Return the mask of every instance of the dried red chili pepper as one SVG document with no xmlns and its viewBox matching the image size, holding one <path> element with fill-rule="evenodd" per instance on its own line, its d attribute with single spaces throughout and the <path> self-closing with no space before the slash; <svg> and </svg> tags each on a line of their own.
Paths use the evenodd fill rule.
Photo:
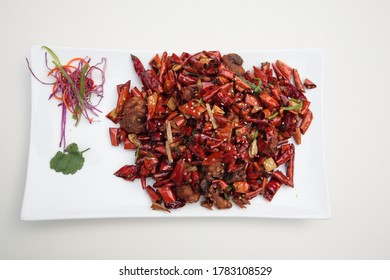
<svg viewBox="0 0 390 280">
<path fill-rule="evenodd" d="M 317 88 L 316 87 L 316 86 L 313 82 L 308 79 L 305 79 L 304 84 L 305 87 L 309 89 Z"/>
<path fill-rule="evenodd" d="M 150 89 L 155 92 L 159 92 L 159 93 L 163 92 L 163 89 L 158 77 L 154 71 L 152 70 L 146 70 L 141 74 L 141 78 L 147 86 Z"/>
<path fill-rule="evenodd" d="M 285 78 L 289 81 L 290 81 L 292 76 L 293 70 L 292 68 L 285 63 L 279 60 L 277 60 L 276 63 L 277 67 Z"/>
<path fill-rule="evenodd" d="M 157 203 L 160 199 L 159 195 L 156 192 L 151 186 L 147 186 L 145 189 L 147 192 L 152 201 L 152 203 Z"/>
<path fill-rule="evenodd" d="M 119 141 L 118 137 L 119 133 L 119 128 L 109 128 L 109 133 L 112 147 L 113 146 L 117 146 L 119 145 Z"/>
<path fill-rule="evenodd" d="M 279 166 L 285 163 L 289 160 L 291 159 L 291 158 L 294 154 L 294 149 L 292 148 L 292 144 L 290 145 L 284 145 L 284 147 L 289 147 L 286 150 L 279 154 L 279 155 L 276 160 L 276 162 L 278 165 Z"/>
<path fill-rule="evenodd" d="M 300 92 L 305 92 L 305 90 L 302 83 L 299 73 L 297 69 L 293 69 L 293 74 L 294 80 L 297 90 L 302 91 Z"/>
<path fill-rule="evenodd" d="M 184 160 L 182 159 L 178 161 L 171 175 L 171 180 L 176 183 L 176 184 L 181 185 L 182 181 L 183 181 L 184 171 Z"/>
<path fill-rule="evenodd" d="M 165 203 L 171 203 L 176 201 L 176 199 L 174 193 L 173 193 L 171 188 L 166 186 L 165 186 L 158 188 L 157 191 L 161 196 Z"/>
<path fill-rule="evenodd" d="M 130 181 L 134 181 L 134 179 L 139 177 L 138 171 L 139 173 L 140 169 L 138 166 L 134 165 L 126 165 L 122 167 L 119 170 L 114 173 L 114 175 L 125 179 Z"/>
<path fill-rule="evenodd" d="M 263 193 L 264 198 L 268 200 L 268 201 L 272 201 L 273 198 L 276 193 L 280 188 L 282 184 L 281 182 L 275 179 L 271 179 L 267 184 L 264 191 L 264 195 Z"/>
<path fill-rule="evenodd" d="M 259 95 L 261 101 L 263 105 L 270 109 L 271 111 L 278 107 L 279 105 L 279 104 L 273 97 L 268 94 L 264 92 Z"/>
<path fill-rule="evenodd" d="M 311 110 L 309 109 L 308 109 L 302 121 L 300 127 L 300 131 L 301 129 L 302 134 L 305 134 L 311 123 L 313 119 L 313 115 Z"/>
<path fill-rule="evenodd" d="M 286 177 L 280 170 L 277 170 L 272 173 L 272 177 L 276 179 L 283 184 L 287 185 L 288 186 L 293 187 L 293 182 L 289 180 L 290 179 Z"/>
</svg>

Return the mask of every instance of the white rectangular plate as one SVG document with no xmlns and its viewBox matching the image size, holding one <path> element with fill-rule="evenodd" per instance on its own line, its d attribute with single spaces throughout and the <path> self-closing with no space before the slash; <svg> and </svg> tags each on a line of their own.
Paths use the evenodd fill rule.
<svg viewBox="0 0 390 280">
<path fill-rule="evenodd" d="M 273 62 L 279 59 L 299 70 L 302 80 L 308 78 L 317 84 L 317 88 L 309 91 L 305 94 L 311 102 L 314 119 L 308 131 L 302 138 L 302 145 L 296 146 L 295 167 L 295 189 L 283 186 L 270 203 L 260 196 L 252 200 L 250 205 L 244 210 L 236 206 L 227 210 L 215 210 L 211 211 L 197 204 L 188 204 L 183 208 L 170 212 L 154 211 L 150 208 L 151 202 L 146 192 L 142 190 L 139 179 L 132 183 L 116 177 L 112 174 L 125 164 L 134 164 L 134 152 L 111 146 L 108 129 L 116 126 L 104 116 L 115 107 L 117 98 L 116 85 L 131 80 L 133 86 L 140 86 L 140 82 L 134 71 L 130 58 L 130 53 L 138 56 L 146 65 L 157 52 L 149 52 L 61 48 L 52 48 L 63 64 L 74 57 L 83 57 L 88 56 L 92 58 L 91 64 L 98 63 L 103 56 L 107 58 L 106 80 L 104 88 L 104 97 L 99 107 L 103 112 L 92 125 L 84 120 L 75 128 L 73 119 L 68 115 L 66 134 L 68 143 L 76 142 L 81 149 L 92 148 L 84 154 L 86 159 L 83 169 L 73 175 L 65 175 L 53 171 L 49 166 L 49 161 L 59 149 L 61 110 L 56 100 L 47 100 L 51 91 L 51 86 L 44 85 L 32 78 L 31 119 L 29 158 L 25 192 L 21 216 L 22 220 L 41 220 L 130 217 L 246 217 L 299 218 L 324 219 L 329 218 L 330 214 L 324 162 L 323 139 L 323 111 L 322 107 L 323 93 L 323 50 L 313 49 L 263 51 L 236 51 L 244 60 L 244 68 L 251 71 L 253 65 L 259 66 L 263 62 L 268 61 Z M 35 74 L 42 79 L 48 79 L 44 58 L 44 51 L 38 46 L 33 46 L 31 52 L 31 65 Z M 228 52 L 220 50 L 223 54 Z"/>
</svg>

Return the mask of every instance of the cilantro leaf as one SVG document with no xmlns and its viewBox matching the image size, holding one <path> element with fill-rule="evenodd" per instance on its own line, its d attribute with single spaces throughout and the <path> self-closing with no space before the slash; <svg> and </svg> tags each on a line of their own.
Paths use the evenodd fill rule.
<svg viewBox="0 0 390 280">
<path fill-rule="evenodd" d="M 66 156 L 65 155 L 65 154 L 59 151 L 58 151 L 55 156 L 51 159 L 50 163 L 50 167 L 58 172 L 61 172 L 67 168 L 69 161 L 70 158 Z"/>
<path fill-rule="evenodd" d="M 88 149 L 81 152 L 80 153 L 77 144 L 73 143 L 65 148 L 64 152 L 58 151 L 55 155 L 50 161 L 50 168 L 55 170 L 57 172 L 61 172 L 66 175 L 70 174 L 74 174 L 82 168 L 85 160 L 82 153 L 88 150 Z"/>
<path fill-rule="evenodd" d="M 66 151 L 69 153 L 77 153 L 79 152 L 78 147 L 78 145 L 74 143 L 70 144 L 65 148 L 65 152 Z"/>
</svg>

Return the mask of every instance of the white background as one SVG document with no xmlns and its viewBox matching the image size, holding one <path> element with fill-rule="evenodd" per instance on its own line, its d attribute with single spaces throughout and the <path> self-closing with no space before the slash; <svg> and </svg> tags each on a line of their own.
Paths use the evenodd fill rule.
<svg viewBox="0 0 390 280">
<path fill-rule="evenodd" d="M 153 1 L 32 1 L 0 0 L 1 50 L 0 55 L 0 132 L 0 259 L 15 259 L 213 259 L 388 259 L 390 255 L 390 226 L 389 142 L 388 106 L 390 102 L 389 77 L 390 50 L 389 19 L 390 3 L 386 1 Z M 24 57 L 29 56 L 31 46 L 39 44 L 71 47 L 148 50 L 159 49 L 215 49 L 222 48 L 252 50 L 290 48 L 317 47 L 325 49 L 325 144 L 328 180 L 332 213 L 331 220 L 217 219 L 129 219 L 23 222 L 19 219 L 24 190 L 29 140 L 30 92 L 30 75 L 26 68 Z"/>
</svg>

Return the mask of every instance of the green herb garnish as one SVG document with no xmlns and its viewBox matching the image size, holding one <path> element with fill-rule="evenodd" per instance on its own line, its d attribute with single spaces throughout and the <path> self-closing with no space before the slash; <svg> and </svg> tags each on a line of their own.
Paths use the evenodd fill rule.
<svg viewBox="0 0 390 280">
<path fill-rule="evenodd" d="M 139 146 L 138 146 L 135 153 L 135 163 L 136 163 L 141 154 L 141 150 Z"/>
<path fill-rule="evenodd" d="M 253 83 L 252 83 L 244 78 L 244 77 L 237 75 L 238 77 L 248 85 L 250 86 L 252 90 L 256 93 L 260 93 L 262 92 L 261 88 L 262 84 L 260 80 L 261 79 L 255 78 L 259 82 L 258 85 L 257 85 Z"/>
<path fill-rule="evenodd" d="M 250 139 L 254 140 L 258 138 L 258 131 L 259 130 L 255 129 L 250 133 L 250 136 L 249 134 Z"/>
<path fill-rule="evenodd" d="M 57 172 L 61 172 L 66 175 L 70 174 L 74 174 L 82 168 L 85 160 L 82 154 L 90 148 L 80 152 L 77 144 L 73 143 L 65 148 L 64 152 L 58 151 L 55 155 L 50 161 L 50 168 L 55 170 Z"/>
<path fill-rule="evenodd" d="M 254 92 L 256 93 L 260 93 L 262 92 L 261 88 L 262 84 L 261 80 L 258 78 L 253 78 L 258 81 L 258 85 L 254 88 Z"/>
<path fill-rule="evenodd" d="M 287 107 L 283 107 L 283 110 L 287 111 L 288 110 L 297 110 L 301 108 L 302 108 L 302 101 L 294 98 L 289 99 L 297 104 L 292 106 Z"/>
<path fill-rule="evenodd" d="M 297 110 L 302 108 L 302 100 L 299 100 L 294 98 L 290 98 L 290 100 L 297 104 L 287 107 L 285 107 L 281 108 L 285 111 L 293 110 Z M 278 111 L 273 114 L 267 117 L 269 120 L 274 118 L 279 115 L 279 111 Z"/>
<path fill-rule="evenodd" d="M 73 84 L 73 80 L 70 77 L 66 72 L 62 66 L 62 65 L 58 57 L 51 49 L 46 46 L 42 46 L 42 49 L 44 49 L 51 55 L 54 60 L 52 62 L 58 69 L 61 73 L 66 79 L 69 83 L 71 86 L 73 91 L 76 92 L 74 82 Z"/>
<path fill-rule="evenodd" d="M 230 199 L 229 195 L 224 191 L 223 192 L 223 193 L 225 200 L 229 201 Z"/>
<path fill-rule="evenodd" d="M 89 66 L 86 64 L 85 64 L 82 69 L 80 77 L 80 88 L 79 92 L 80 98 L 79 97 L 80 107 L 80 112 L 83 112 L 84 110 L 85 89 L 85 83 L 86 73 L 88 69 Z M 77 125 L 81 118 L 78 118 L 76 125 Z"/>
<path fill-rule="evenodd" d="M 279 115 L 279 112 L 278 111 L 273 114 L 267 117 L 268 120 L 269 118 L 269 120 L 274 118 Z"/>
</svg>

